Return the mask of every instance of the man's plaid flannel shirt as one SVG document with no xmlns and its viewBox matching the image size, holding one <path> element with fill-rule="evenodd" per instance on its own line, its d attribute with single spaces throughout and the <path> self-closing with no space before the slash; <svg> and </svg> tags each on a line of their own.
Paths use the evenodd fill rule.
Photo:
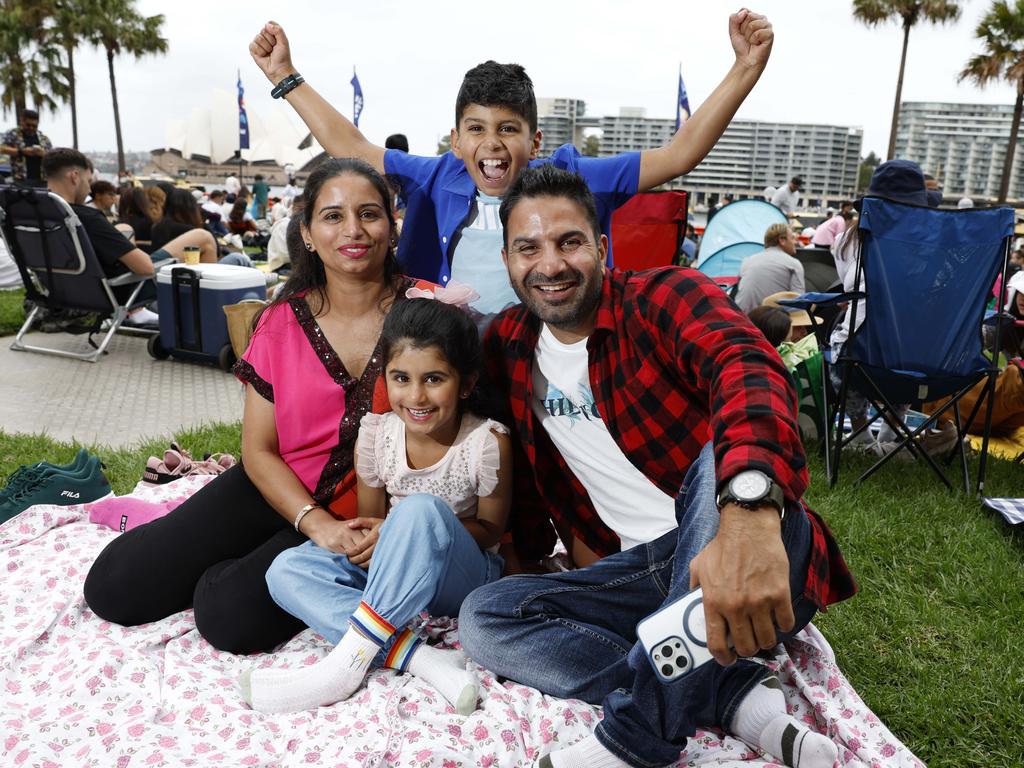
<svg viewBox="0 0 1024 768">
<path fill-rule="evenodd" d="M 590 379 L 597 409 L 624 455 L 664 493 L 675 498 L 689 466 L 708 439 L 714 441 L 717 476 L 725 480 L 746 469 L 761 470 L 781 486 L 788 501 L 800 500 L 808 482 L 805 458 L 796 423 L 796 401 L 793 386 L 778 354 L 716 284 L 696 271 L 671 267 L 638 272 L 608 271 L 605 276 L 595 327 L 588 341 Z M 619 551 L 619 538 L 600 520 L 588 496 L 533 415 L 532 368 L 541 322 L 522 305 L 500 313 L 484 337 L 491 383 L 510 411 L 504 415 L 517 436 L 516 487 L 511 528 L 519 555 L 533 560 L 549 553 L 555 540 L 551 520 L 570 532 L 601 557 Z M 850 597 L 857 589 L 829 529 L 817 514 L 804 507 L 812 525 L 812 546 L 805 595 L 820 608 Z"/>
</svg>

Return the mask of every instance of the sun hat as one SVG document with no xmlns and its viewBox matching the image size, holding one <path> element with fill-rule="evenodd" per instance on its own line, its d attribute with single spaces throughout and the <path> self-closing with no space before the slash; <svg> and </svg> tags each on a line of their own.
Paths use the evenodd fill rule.
<svg viewBox="0 0 1024 768">
<path fill-rule="evenodd" d="M 885 162 L 879 165 L 872 175 L 866 196 L 880 197 L 896 202 L 914 205 L 925 206 L 929 204 L 923 173 L 919 165 L 911 160 L 898 159 Z M 857 200 L 854 207 L 859 211 L 861 201 Z"/>
<path fill-rule="evenodd" d="M 974 204 L 973 200 L 969 197 L 962 197 L 957 204 L 957 209 L 966 209 L 973 208 Z"/>
<path fill-rule="evenodd" d="M 762 306 L 769 306 L 779 308 L 789 313 L 792 326 L 810 326 L 813 324 L 809 315 L 806 310 L 793 308 L 779 303 L 780 300 L 797 298 L 800 294 L 793 291 L 782 291 L 770 295 L 762 301 Z"/>
<path fill-rule="evenodd" d="M 1017 292 L 1024 292 L 1024 270 L 1015 272 L 1010 278 L 1007 283 L 1007 300 L 1004 309 L 1009 312 L 1014 304 Z"/>
</svg>

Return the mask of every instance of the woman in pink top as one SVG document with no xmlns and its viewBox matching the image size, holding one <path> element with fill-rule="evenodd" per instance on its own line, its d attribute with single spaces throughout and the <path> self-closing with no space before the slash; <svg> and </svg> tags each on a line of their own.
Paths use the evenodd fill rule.
<svg viewBox="0 0 1024 768">
<path fill-rule="evenodd" d="M 302 209 L 288 235 L 293 270 L 280 296 L 261 315 L 248 350 L 236 366 L 235 373 L 246 384 L 242 442 L 244 463 L 219 476 L 169 515 L 127 532 L 110 543 L 93 565 L 85 583 L 85 598 L 99 617 L 128 626 L 154 621 L 193 606 L 197 629 L 213 646 L 239 654 L 270 650 L 303 629 L 304 623 L 278 607 L 267 590 L 265 575 L 276 555 L 309 539 L 328 549 L 343 552 L 356 546 L 367 532 L 349 527 L 344 518 L 356 517 L 353 449 L 361 418 L 368 412 L 389 410 L 383 381 L 379 338 L 386 313 L 413 283 L 399 274 L 394 252 L 396 232 L 388 188 L 381 176 L 363 161 L 347 159 L 322 162 L 310 176 L 300 201 Z"/>
</svg>

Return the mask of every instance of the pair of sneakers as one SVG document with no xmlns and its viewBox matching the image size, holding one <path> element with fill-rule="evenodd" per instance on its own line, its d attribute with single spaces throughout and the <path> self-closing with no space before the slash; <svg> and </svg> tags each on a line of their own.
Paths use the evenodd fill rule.
<svg viewBox="0 0 1024 768">
<path fill-rule="evenodd" d="M 29 507 L 40 504 L 66 505 L 81 504 L 97 500 L 111 494 L 111 487 L 102 470 L 102 465 L 98 457 L 90 455 L 85 449 L 80 449 L 71 463 L 60 465 L 43 462 L 21 466 L 7 478 L 7 482 L 0 492 L 0 523 L 6 522 Z"/>
<path fill-rule="evenodd" d="M 186 476 L 203 475 L 217 475 L 234 465 L 236 461 L 232 455 L 224 453 L 206 454 L 202 461 L 195 460 L 188 451 L 180 447 L 176 442 L 171 442 L 169 450 L 165 451 L 162 461 L 159 457 L 152 456 L 148 459 L 143 475 L 142 484 L 148 486 L 155 486 L 165 484 Z"/>
</svg>

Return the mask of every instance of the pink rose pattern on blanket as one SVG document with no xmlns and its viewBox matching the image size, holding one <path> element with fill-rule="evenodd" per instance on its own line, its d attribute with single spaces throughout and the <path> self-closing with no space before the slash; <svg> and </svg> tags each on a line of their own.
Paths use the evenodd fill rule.
<svg viewBox="0 0 1024 768">
<path fill-rule="evenodd" d="M 351 700 L 313 712 L 267 716 L 251 711 L 242 702 L 235 680 L 254 659 L 214 651 L 195 631 L 190 610 L 153 624 L 127 629 L 98 620 L 84 605 L 81 587 L 90 564 L 115 531 L 88 522 L 86 507 L 36 507 L 0 527 L 0 765 L 57 767 L 268 766 L 508 766 L 529 764 L 539 756 L 590 733 L 601 709 L 573 700 L 559 700 L 514 683 L 501 683 L 481 669 L 482 707 L 463 719 L 433 689 L 411 677 L 377 670 Z M 867 708 L 832 661 L 826 644 L 810 631 L 775 659 L 792 713 L 836 740 L 843 766 L 918 766 L 922 765 Z M 740 742 L 712 731 L 699 731 L 679 760 L 682 766 L 764 765 L 763 759 Z M 276 652 L 255 659 L 260 666 L 286 667 L 312 664 L 328 652 L 327 643 L 308 630 Z M 157 504 L 192 492 L 210 478 L 185 478 L 169 485 L 136 491 L 136 497 Z M 420 628 L 448 645 L 457 645 L 457 633 L 449 619 L 432 619 Z"/>
</svg>

